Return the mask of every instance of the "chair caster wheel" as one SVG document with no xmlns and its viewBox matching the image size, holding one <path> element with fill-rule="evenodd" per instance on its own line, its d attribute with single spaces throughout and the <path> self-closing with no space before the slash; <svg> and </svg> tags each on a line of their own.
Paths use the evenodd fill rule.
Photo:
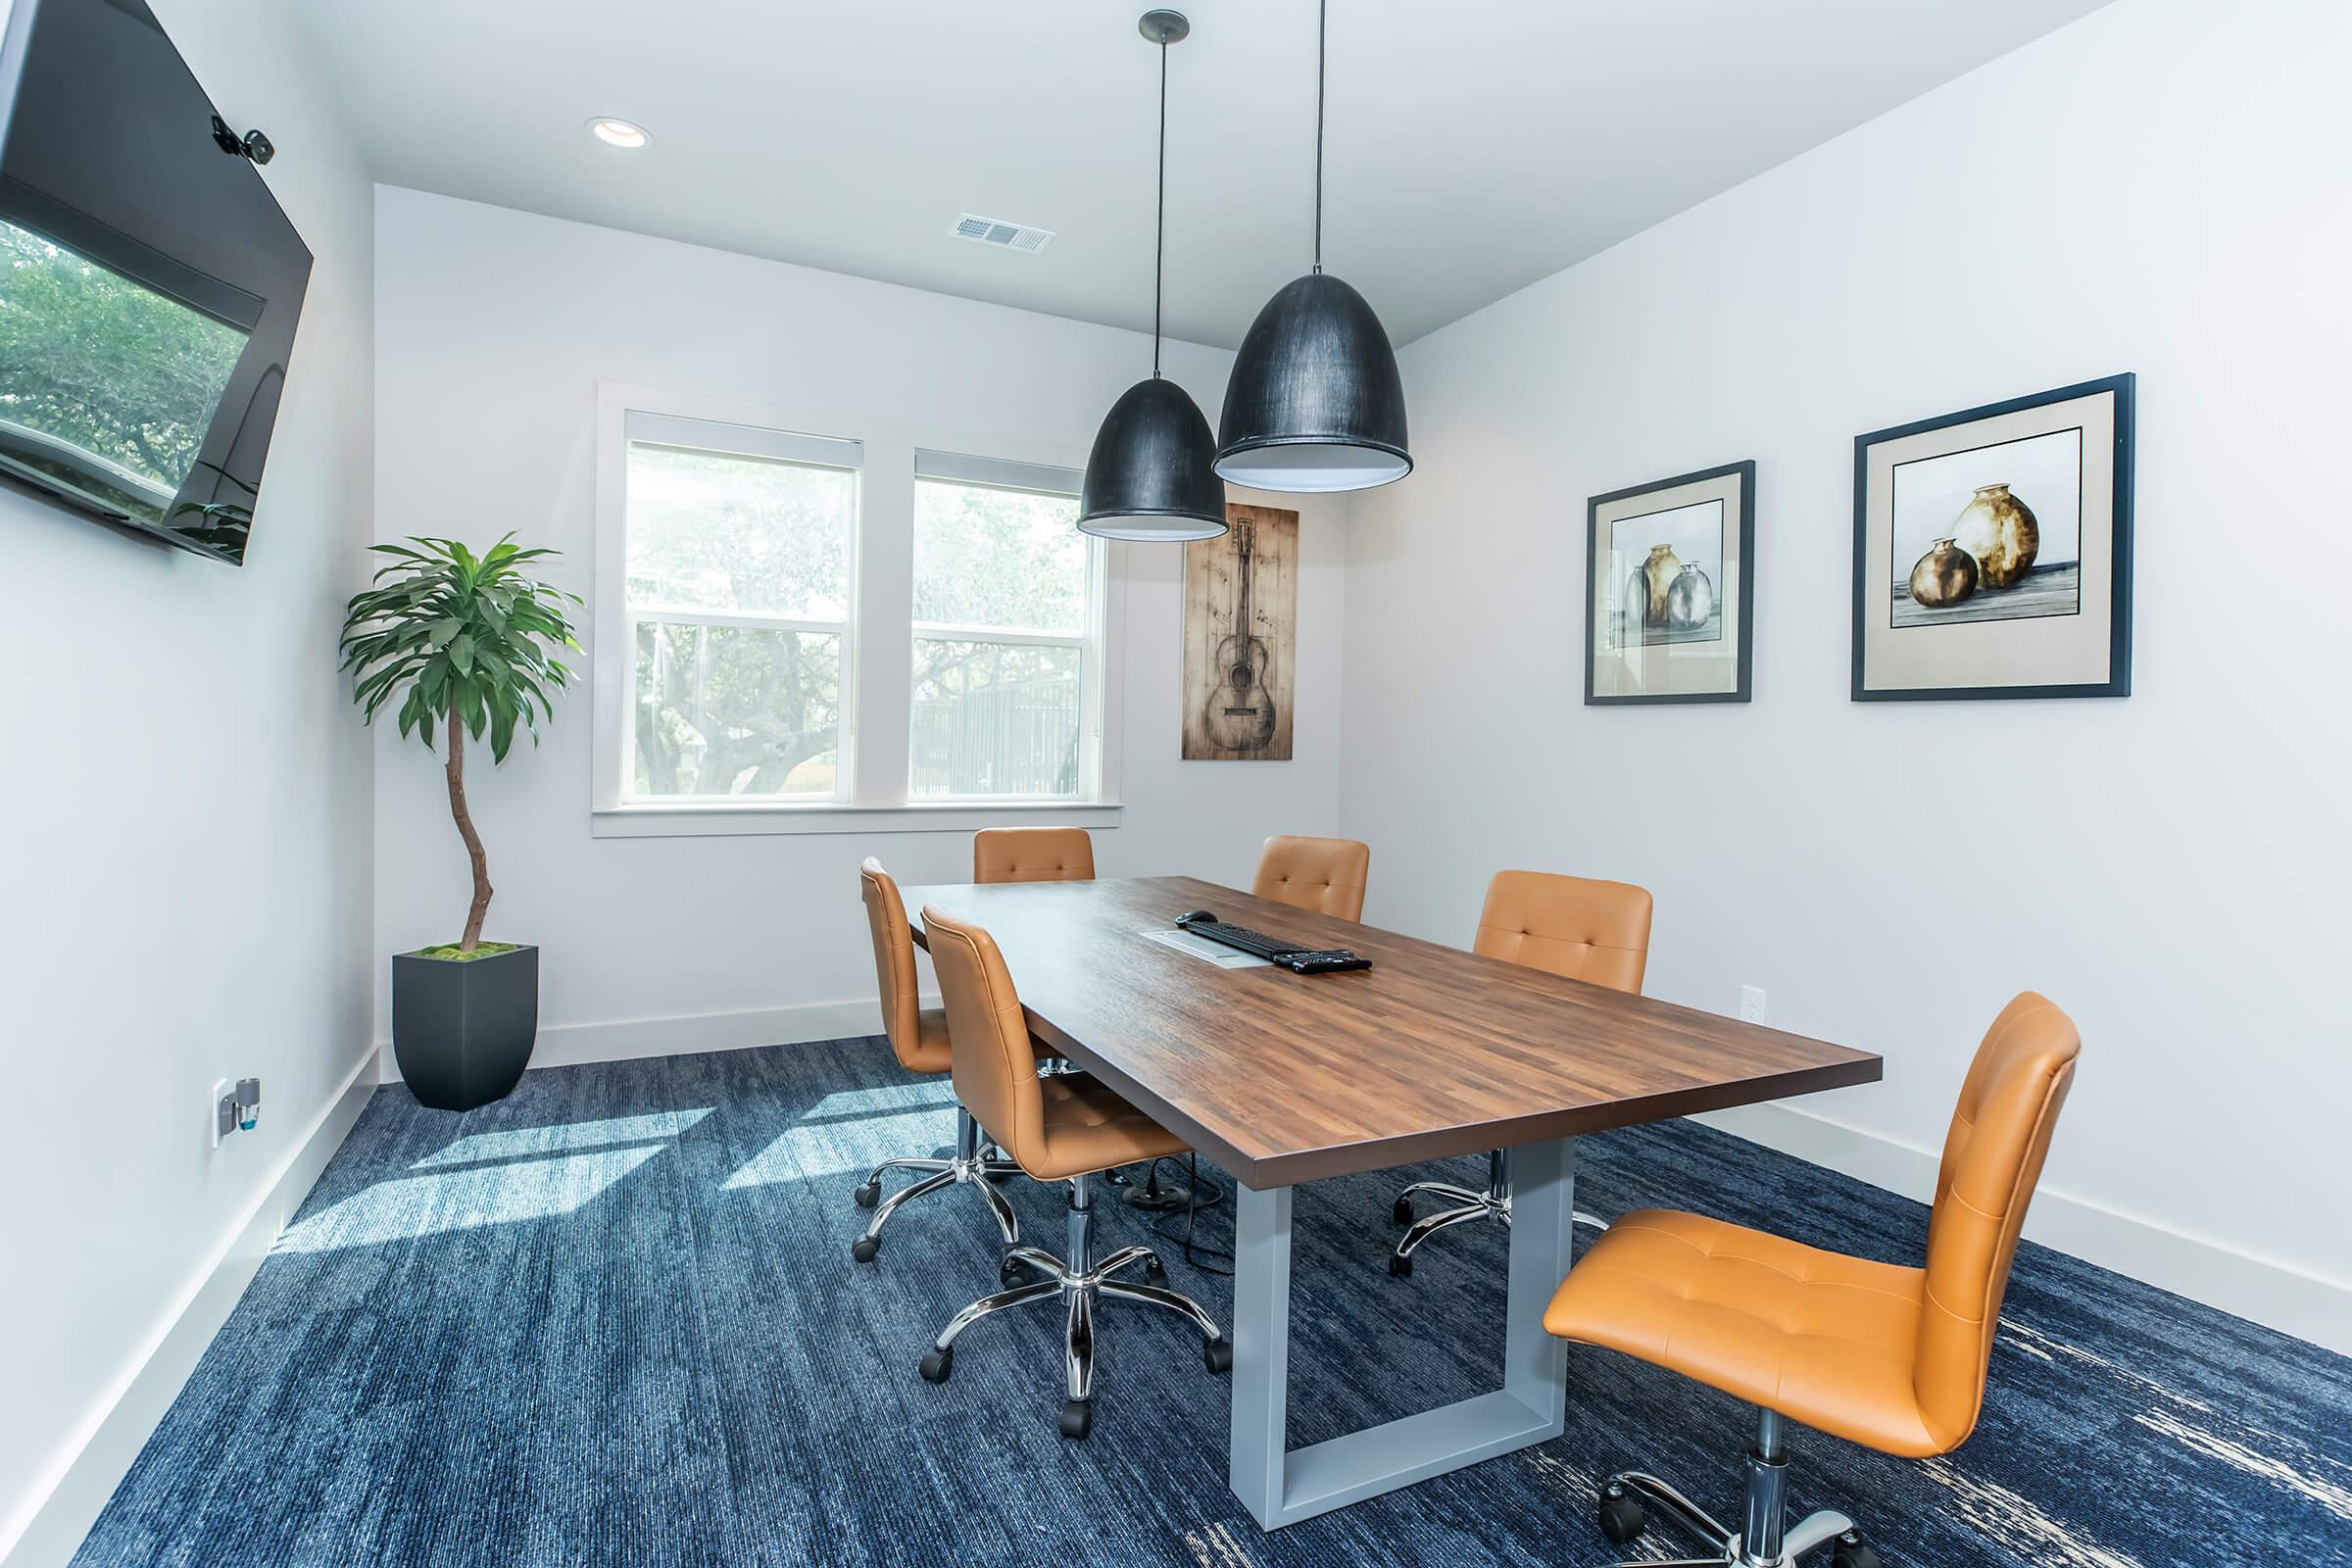
<svg viewBox="0 0 2352 1568">
<path fill-rule="evenodd" d="M 853 1193 L 853 1200 L 857 1206 L 867 1209 L 873 1208 L 877 1203 L 880 1194 L 879 1184 L 870 1181 L 857 1187 Z"/>
<path fill-rule="evenodd" d="M 940 1385 L 949 1379 L 953 1368 L 953 1347 L 947 1349 L 933 1348 L 927 1351 L 920 1360 L 918 1370 L 925 1381 Z"/>
<path fill-rule="evenodd" d="M 1623 1545 L 1638 1538 L 1645 1527 L 1645 1515 L 1639 1501 L 1631 1495 L 1620 1491 L 1612 1494 L 1604 1494 L 1600 1503 L 1598 1516 L 1601 1532 L 1612 1544 Z"/>
<path fill-rule="evenodd" d="M 853 1244 L 852 1254 L 855 1260 L 861 1263 L 871 1262 L 877 1255 L 880 1248 L 880 1239 L 872 1236 L 861 1237 Z"/>
<path fill-rule="evenodd" d="M 1158 1288 L 1167 1288 L 1169 1276 L 1164 1263 L 1154 1255 L 1147 1259 L 1144 1271 L 1144 1280 L 1146 1284 Z"/>
<path fill-rule="evenodd" d="M 1086 1438 L 1091 1430 L 1091 1403 L 1085 1400 L 1069 1399 L 1062 1404 L 1058 1418 L 1059 1431 L 1064 1438 L 1078 1440 Z"/>
<path fill-rule="evenodd" d="M 1409 1277 L 1413 1270 L 1413 1261 L 1409 1255 L 1392 1252 L 1389 1259 L 1389 1272 L 1396 1277 Z"/>
<path fill-rule="evenodd" d="M 1235 1361 L 1231 1341 L 1220 1338 L 1204 1343 L 1203 1358 L 1207 1369 L 1212 1375 L 1229 1373 Z"/>
<path fill-rule="evenodd" d="M 1833 1568 L 1882 1568 L 1882 1560 L 1876 1552 L 1863 1542 L 1858 1532 L 1848 1531 L 1838 1539 L 1831 1561 Z"/>
<path fill-rule="evenodd" d="M 1415 1209 L 1410 1197 L 1399 1197 L 1394 1203 L 1392 1212 L 1394 1221 L 1400 1225 L 1410 1225 L 1415 1217 Z"/>
<path fill-rule="evenodd" d="M 1003 1287 L 1009 1290 L 1031 1282 L 1032 1274 L 1030 1265 L 1019 1257 L 1007 1254 L 1001 1259 L 1000 1270 L 1000 1280 Z"/>
</svg>

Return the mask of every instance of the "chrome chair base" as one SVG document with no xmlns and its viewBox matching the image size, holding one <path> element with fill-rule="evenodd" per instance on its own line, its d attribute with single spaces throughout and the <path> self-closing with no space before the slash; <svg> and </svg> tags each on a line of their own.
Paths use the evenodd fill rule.
<svg viewBox="0 0 2352 1568">
<path fill-rule="evenodd" d="M 1431 1237 L 1444 1230 L 1474 1221 L 1494 1220 L 1509 1226 L 1511 1218 L 1510 1156 L 1506 1150 L 1490 1152 L 1489 1184 L 1483 1193 L 1448 1183 L 1434 1181 L 1417 1182 L 1404 1189 L 1396 1200 L 1394 1217 L 1409 1227 L 1395 1248 L 1388 1262 L 1391 1274 L 1400 1277 L 1411 1275 L 1413 1253 Z M 1424 1193 L 1445 1200 L 1450 1206 L 1416 1218 L 1413 1198 Z"/>
<path fill-rule="evenodd" d="M 993 1143 L 986 1141 L 970 1112 L 959 1104 L 956 1152 L 947 1158 L 905 1156 L 884 1160 L 852 1195 L 858 1206 L 875 1209 L 863 1234 L 853 1244 L 852 1256 L 858 1262 L 871 1262 L 880 1250 L 880 1232 L 891 1216 L 908 1201 L 955 1185 L 970 1186 L 979 1194 L 995 1217 L 1005 1247 L 1018 1243 L 1018 1222 L 1007 1200 L 996 1189 L 992 1181 L 1021 1174 L 1019 1165 L 1004 1157 Z M 922 1179 L 881 1200 L 880 1183 L 885 1172 L 896 1169 L 924 1173 Z"/>
<path fill-rule="evenodd" d="M 1053 1299 L 1065 1303 L 1065 1398 L 1059 1413 L 1059 1429 L 1065 1438 L 1082 1439 L 1090 1432 L 1096 1348 L 1094 1313 L 1098 1298 L 1134 1301 L 1174 1311 L 1190 1320 L 1202 1335 L 1204 1362 L 1212 1374 L 1230 1371 L 1233 1351 L 1210 1315 L 1194 1300 L 1165 1287 L 1165 1269 L 1154 1252 L 1145 1246 L 1127 1246 L 1097 1262 L 1091 1250 L 1092 1207 L 1088 1177 L 1080 1176 L 1070 1181 L 1068 1262 L 1030 1246 L 1009 1246 L 1004 1254 L 1008 1289 L 971 1302 L 953 1317 L 921 1359 L 919 1371 L 928 1382 L 943 1383 L 952 1374 L 955 1341 L 977 1321 L 1006 1309 Z M 1130 1283 L 1112 1277 L 1139 1263 L 1145 1264 L 1147 1283 Z M 1024 1283 L 1009 1283 L 1016 1265 L 1044 1276 Z"/>
<path fill-rule="evenodd" d="M 1761 1411 L 1757 1443 L 1746 1457 L 1746 1482 L 1740 1529 L 1727 1527 L 1667 1482 L 1643 1471 L 1622 1471 L 1610 1477 L 1601 1490 L 1599 1510 L 1602 1532 L 1612 1544 L 1623 1545 L 1643 1533 L 1652 1507 L 1705 1544 L 1711 1555 L 1664 1560 L 1646 1558 L 1620 1562 L 1614 1568 L 1788 1568 L 1807 1553 L 1829 1546 L 1831 1568 L 1881 1568 L 1877 1554 L 1863 1543 L 1851 1519 L 1834 1510 L 1819 1510 L 1785 1528 L 1786 1463 L 1782 1417 L 1773 1411 Z"/>
<path fill-rule="evenodd" d="M 1396 1199 L 1392 1217 L 1409 1227 L 1391 1253 L 1390 1273 L 1402 1278 L 1412 1273 L 1412 1254 L 1422 1244 L 1441 1231 L 1468 1222 L 1491 1219 L 1509 1226 L 1512 1216 L 1510 1155 L 1508 1150 L 1490 1152 L 1489 1185 L 1483 1193 L 1449 1183 L 1434 1181 L 1417 1182 L 1406 1187 Z M 1431 1194 L 1453 1205 L 1417 1218 L 1413 1199 L 1417 1194 Z M 1572 1223 L 1601 1230 L 1608 1230 L 1608 1223 L 1588 1212 L 1576 1209 L 1572 1214 Z"/>
</svg>

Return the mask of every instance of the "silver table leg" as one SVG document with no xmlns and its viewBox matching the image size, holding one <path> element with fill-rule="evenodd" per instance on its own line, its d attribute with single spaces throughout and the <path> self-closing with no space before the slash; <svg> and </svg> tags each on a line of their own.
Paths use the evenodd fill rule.
<svg viewBox="0 0 2352 1568">
<path fill-rule="evenodd" d="M 1261 1527 L 1270 1530 L 1550 1439 L 1563 1431 L 1565 1346 L 1543 1329 L 1542 1314 L 1566 1272 L 1570 1256 L 1574 1175 L 1572 1138 L 1513 1150 L 1514 1219 L 1509 1252 L 1503 1389 L 1293 1451 L 1286 1448 L 1292 1189 L 1257 1190 L 1238 1183 L 1229 1484 Z"/>
</svg>

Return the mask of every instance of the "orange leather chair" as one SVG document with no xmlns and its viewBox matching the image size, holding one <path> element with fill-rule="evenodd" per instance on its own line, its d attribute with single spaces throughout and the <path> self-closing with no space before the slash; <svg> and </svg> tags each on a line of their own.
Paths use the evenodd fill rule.
<svg viewBox="0 0 2352 1568">
<path fill-rule="evenodd" d="M 1785 1421 L 1790 1419 L 1889 1454 L 1918 1458 L 1950 1452 L 1970 1436 L 1982 1409 L 1987 1365 L 2016 1245 L 2080 1053 L 2074 1022 L 2050 1001 L 2028 991 L 2011 1002 L 1988 1030 L 1966 1076 L 1947 1136 L 1928 1228 L 1924 1267 L 1903 1267 L 1828 1251 L 1691 1213 L 1643 1209 L 1623 1215 L 1576 1264 L 1547 1308 L 1544 1326 L 1555 1335 L 1627 1352 L 1759 1405 L 1761 1424 L 1747 1462 L 1741 1528 L 1730 1531 L 1666 1483 L 1643 1472 L 1620 1472 L 1603 1488 L 1600 1525 L 1621 1545 L 1643 1529 L 1645 1500 L 1705 1538 L 1719 1556 L 1696 1560 L 1752 1568 L 1794 1562 L 1800 1553 L 1831 1544 L 1834 1568 L 1871 1568 L 1879 1561 L 1845 1516 L 1824 1510 L 1784 1531 Z"/>
<path fill-rule="evenodd" d="M 1129 1246 L 1098 1261 L 1092 1253 L 1090 1176 L 1114 1166 L 1187 1152 L 1185 1144 L 1089 1074 L 1075 1071 L 1040 1076 L 1034 1071 L 1024 1011 L 1001 952 L 987 931 L 927 906 L 922 916 L 948 1014 L 956 1094 L 1026 1173 L 1037 1180 L 1069 1184 L 1067 1259 L 1022 1245 L 1006 1251 L 1006 1289 L 968 1304 L 947 1324 L 919 1364 L 922 1377 L 937 1384 L 951 1376 L 955 1343 L 975 1321 L 1006 1308 L 1055 1298 L 1066 1305 L 1065 1362 L 1066 1394 L 1058 1424 L 1064 1437 L 1085 1438 L 1090 1428 L 1098 1297 L 1173 1309 L 1191 1321 L 1203 1337 L 1205 1362 L 1212 1373 L 1232 1366 L 1232 1349 L 1205 1309 L 1167 1288 L 1165 1268 L 1149 1247 Z M 1112 1277 L 1138 1263 L 1145 1265 L 1145 1283 L 1129 1283 Z M 1014 1269 L 1033 1269 L 1043 1278 L 1015 1282 Z"/>
<path fill-rule="evenodd" d="M 1352 921 L 1360 920 L 1368 875 L 1369 847 L 1359 841 L 1280 834 L 1266 839 L 1250 892 L 1253 896 Z"/>
<path fill-rule="evenodd" d="M 1093 880 L 1095 871 L 1091 838 L 1085 829 L 1075 827 L 991 828 L 976 832 L 974 839 L 974 883 L 996 883 Z"/>
<path fill-rule="evenodd" d="M 886 1033 L 897 1060 L 909 1072 L 933 1076 L 950 1071 L 952 1059 L 946 1011 L 920 1008 L 911 933 L 897 884 L 876 858 L 869 857 L 861 864 L 861 894 L 869 918 Z M 905 1156 L 884 1160 L 852 1194 L 858 1206 L 875 1210 L 864 1232 L 853 1245 L 853 1257 L 868 1263 L 878 1254 L 883 1224 L 907 1201 L 956 1184 L 974 1187 L 995 1216 L 1005 1246 L 1018 1242 L 1017 1221 L 1008 1203 L 989 1182 L 1018 1173 L 1018 1167 L 983 1145 L 977 1123 L 969 1111 L 959 1104 L 956 1146 L 952 1157 Z M 880 1200 L 881 1177 L 893 1168 L 922 1173 L 925 1178 Z"/>
<path fill-rule="evenodd" d="M 1532 871 L 1502 871 L 1492 879 L 1472 949 L 1480 955 L 1638 995 L 1642 990 L 1652 917 L 1652 898 L 1645 889 L 1627 884 Z M 1395 1200 L 1394 1219 L 1409 1227 L 1389 1257 L 1392 1275 L 1410 1275 L 1414 1250 L 1439 1231 L 1481 1219 L 1510 1220 L 1510 1161 L 1507 1150 L 1491 1152 L 1488 1187 L 1484 1193 L 1443 1182 L 1419 1182 L 1407 1187 Z M 1413 1198 L 1424 1192 L 1447 1200 L 1453 1205 L 1416 1220 Z"/>
</svg>

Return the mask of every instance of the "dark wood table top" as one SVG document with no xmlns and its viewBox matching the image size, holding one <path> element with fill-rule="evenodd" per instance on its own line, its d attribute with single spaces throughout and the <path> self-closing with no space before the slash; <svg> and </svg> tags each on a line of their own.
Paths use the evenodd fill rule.
<svg viewBox="0 0 2352 1568">
<path fill-rule="evenodd" d="M 1285 906 L 1189 877 L 1046 883 L 909 887 L 903 893 L 918 943 L 925 905 L 987 928 L 1001 946 L 1033 1030 L 1249 1186 L 1266 1189 L 1880 1080 L 1881 1057 L 1667 1003 L 1649 1000 Z M 1301 945 L 1351 948 L 1375 963 L 1367 970 L 1305 977 L 1266 965 L 1227 970 L 1145 937 L 1196 908 Z"/>
</svg>

